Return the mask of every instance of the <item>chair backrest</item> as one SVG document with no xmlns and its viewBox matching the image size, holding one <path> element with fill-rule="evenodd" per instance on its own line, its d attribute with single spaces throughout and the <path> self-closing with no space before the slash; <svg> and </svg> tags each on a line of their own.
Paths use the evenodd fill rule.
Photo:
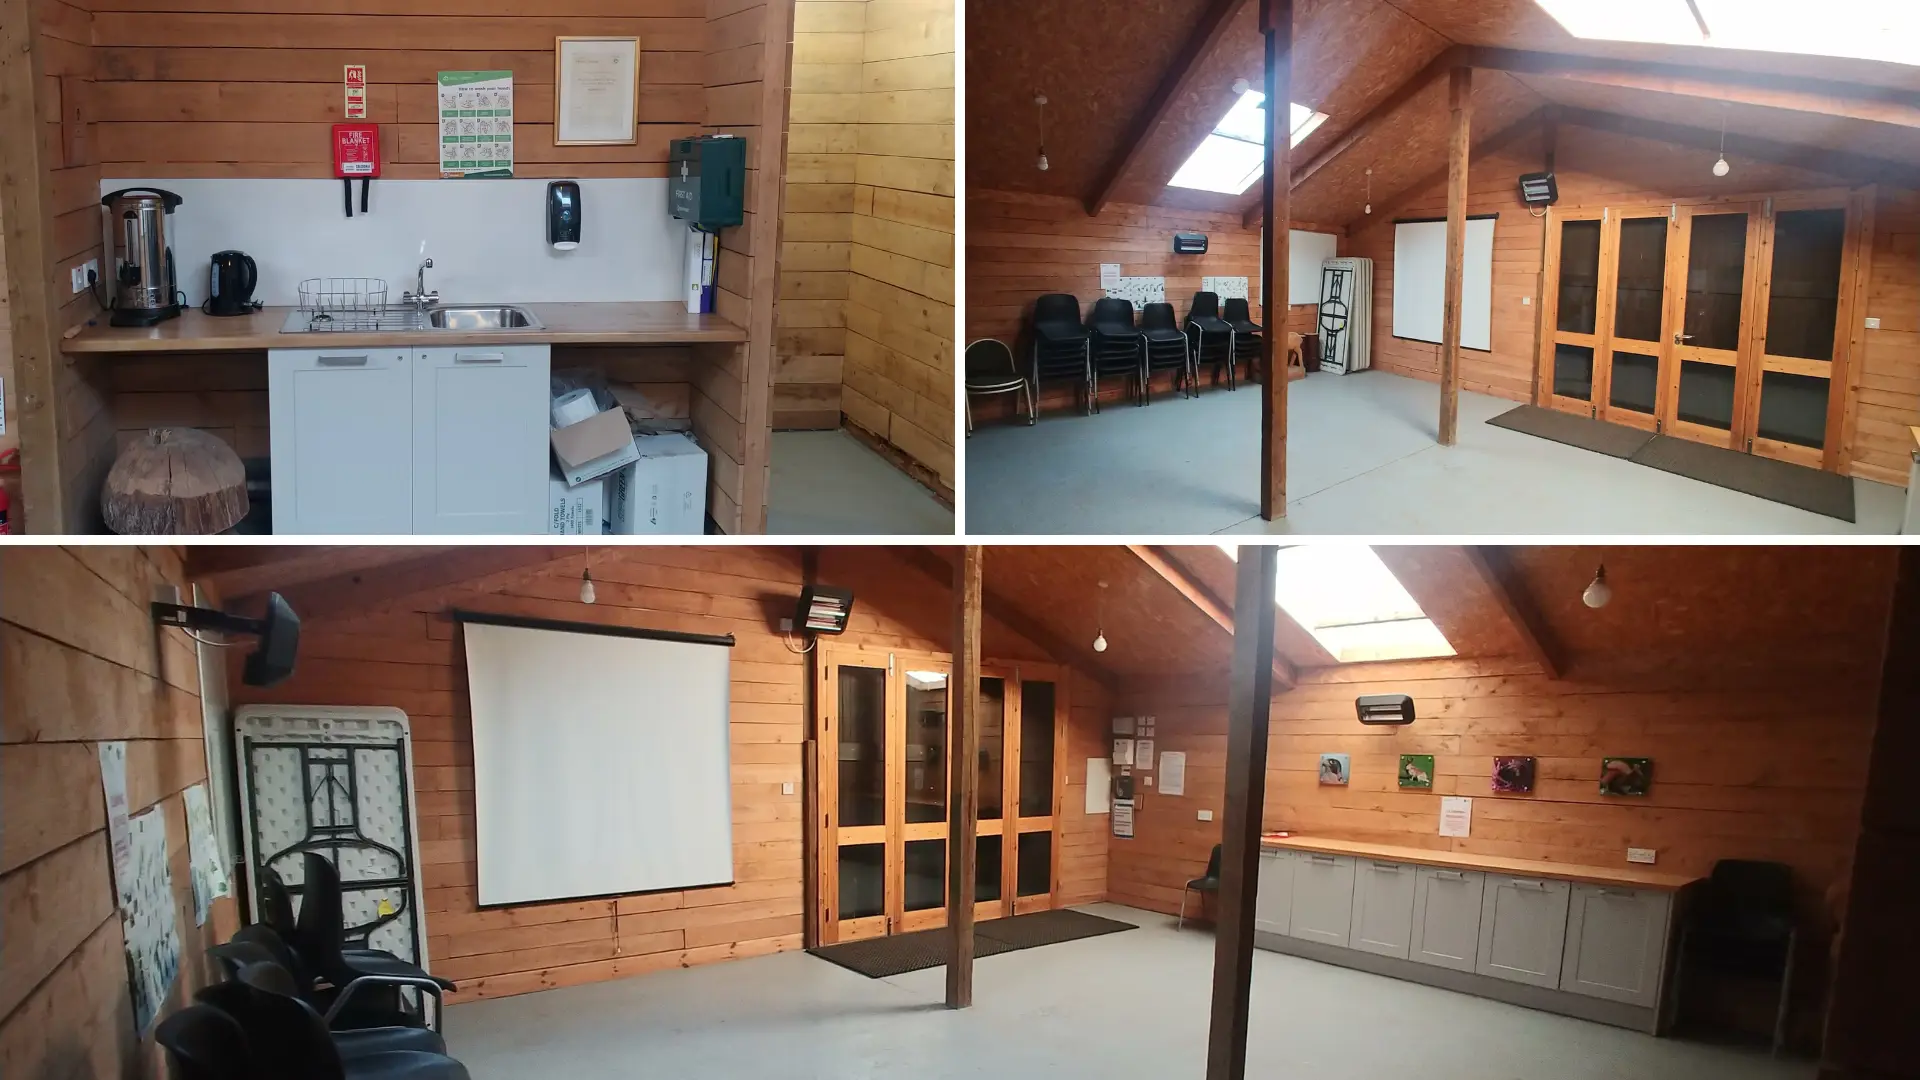
<svg viewBox="0 0 1920 1080">
<path fill-rule="evenodd" d="M 1141 310 L 1140 329 L 1179 329 L 1173 305 L 1165 301 L 1146 304 Z"/>
<path fill-rule="evenodd" d="M 346 971 L 342 951 L 345 941 L 345 931 L 341 881 L 337 869 L 332 862 L 318 852 L 304 852 L 304 878 L 298 922 L 300 944 L 303 956 L 319 976 L 339 985 L 352 976 Z"/>
<path fill-rule="evenodd" d="M 269 926 L 284 937 L 292 935 L 297 926 L 291 894 L 281 876 L 270 866 L 261 867 L 259 886 L 261 908 L 259 921 Z"/>
<path fill-rule="evenodd" d="M 1213 292 L 1204 291 L 1195 293 L 1190 306 L 1189 318 L 1204 317 L 1219 317 L 1219 297 Z"/>
<path fill-rule="evenodd" d="M 1210 854 L 1205 875 L 1208 879 L 1216 879 L 1220 876 L 1222 856 L 1222 844 L 1214 845 Z"/>
<path fill-rule="evenodd" d="M 967 346 L 964 356 L 965 362 L 965 372 L 968 377 L 989 377 L 1002 378 L 1018 375 L 1015 359 L 1011 349 L 1004 342 L 989 338 L 974 341 Z"/>
<path fill-rule="evenodd" d="M 171 1080 L 250 1080 L 255 1075 L 249 1046 L 244 1030 L 236 1019 L 212 1005 L 196 1002 L 175 1011 L 163 1019 L 155 1028 L 155 1041 L 167 1052 Z"/>
<path fill-rule="evenodd" d="M 1039 297 L 1035 303 L 1033 319 L 1035 323 L 1058 322 L 1070 323 L 1076 326 L 1081 326 L 1081 309 L 1076 297 L 1069 294 L 1047 294 Z"/>
<path fill-rule="evenodd" d="M 1090 321 L 1097 327 L 1103 324 L 1117 324 L 1132 328 L 1134 324 L 1134 309 L 1131 301 L 1122 298 L 1104 297 L 1095 302 Z"/>
<path fill-rule="evenodd" d="M 254 968 L 277 968 L 270 964 L 243 967 L 240 979 L 203 988 L 196 995 L 197 1000 L 230 1016 L 240 1027 L 252 1052 L 256 1075 L 281 1080 L 341 1080 L 346 1075 L 341 1056 L 323 1018 L 308 1004 L 296 997 L 261 988 L 257 983 L 271 984 L 276 978 L 271 971 L 255 972 Z"/>
<path fill-rule="evenodd" d="M 1232 322 L 1251 321 L 1250 307 L 1247 298 L 1229 298 L 1224 301 L 1223 312 L 1223 317 Z"/>
<path fill-rule="evenodd" d="M 256 923 L 243 927 L 234 934 L 228 945 L 239 949 L 234 955 L 252 963 L 265 958 L 289 970 L 301 986 L 312 985 L 311 965 L 304 961 L 289 940 L 264 923 Z"/>
<path fill-rule="evenodd" d="M 1790 867 L 1779 862 L 1729 859 L 1716 862 L 1700 899 L 1700 916 L 1708 921 L 1749 918 L 1754 916 L 1791 919 L 1794 911 L 1793 874 Z"/>
<path fill-rule="evenodd" d="M 241 969 L 250 964 L 263 963 L 277 963 L 274 953 L 256 941 L 236 940 L 214 945 L 207 949 L 208 955 L 217 960 L 228 979 L 238 979 Z"/>
</svg>

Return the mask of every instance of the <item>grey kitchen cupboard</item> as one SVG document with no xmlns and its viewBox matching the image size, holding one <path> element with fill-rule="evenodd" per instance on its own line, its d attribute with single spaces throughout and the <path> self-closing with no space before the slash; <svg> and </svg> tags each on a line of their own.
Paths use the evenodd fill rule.
<svg viewBox="0 0 1920 1080">
<path fill-rule="evenodd" d="M 1475 972 L 1480 936 L 1485 873 L 1420 866 L 1416 878 L 1409 958 L 1419 962 L 1464 972 Z"/>
<path fill-rule="evenodd" d="M 1566 931 L 1566 946 L 1559 986 L 1561 990 L 1647 1007 L 1657 1005 L 1669 934 L 1670 896 L 1666 892 L 1581 883 L 1572 887 Z"/>
<path fill-rule="evenodd" d="M 1288 933 L 1296 938 L 1344 947 L 1349 945 L 1354 885 L 1355 861 L 1352 857 L 1306 852 L 1296 857 L 1293 869 L 1293 894 Z"/>
<path fill-rule="evenodd" d="M 1291 851 L 1262 850 L 1259 864 L 1255 905 L 1255 930 L 1274 934 L 1286 934 L 1289 929 L 1292 907 L 1293 873 L 1296 855 Z"/>
<path fill-rule="evenodd" d="M 479 347 L 280 349 L 269 350 L 269 412 L 274 532 L 278 534 L 544 533 L 547 504 L 550 348 L 545 345 Z"/>
<path fill-rule="evenodd" d="M 1481 928 L 1476 970 L 1480 974 L 1550 989 L 1559 988 L 1567 922 L 1570 882 L 1487 874 L 1482 905 Z"/>
<path fill-rule="evenodd" d="M 1410 864 L 1362 858 L 1355 860 L 1350 946 L 1358 950 L 1405 959 L 1409 958 L 1416 889 L 1416 867 Z"/>
</svg>

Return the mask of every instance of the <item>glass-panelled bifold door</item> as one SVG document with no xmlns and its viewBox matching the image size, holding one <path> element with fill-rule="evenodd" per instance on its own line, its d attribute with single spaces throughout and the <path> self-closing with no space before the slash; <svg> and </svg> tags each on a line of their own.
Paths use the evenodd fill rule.
<svg viewBox="0 0 1920 1080">
<path fill-rule="evenodd" d="M 1863 260 L 1867 193 L 1829 192 L 1738 201 L 1555 210 L 1549 222 L 1540 370 L 1542 403 L 1554 408 L 1819 468 L 1837 469 L 1844 416 L 1844 374 L 1849 355 L 1853 283 Z"/>
<path fill-rule="evenodd" d="M 951 658 L 939 654 L 847 648 L 828 643 L 820 646 L 814 767 L 815 809 L 819 828 L 809 842 L 817 901 L 811 915 L 816 941 L 830 943 L 943 926 L 946 920 Z M 1061 785 L 1056 750 L 1064 734 L 1065 694 L 1053 665 L 984 664 L 980 688 L 979 817 L 976 833 L 975 918 L 988 919 L 1052 907 L 1056 870 L 1055 811 Z"/>
</svg>

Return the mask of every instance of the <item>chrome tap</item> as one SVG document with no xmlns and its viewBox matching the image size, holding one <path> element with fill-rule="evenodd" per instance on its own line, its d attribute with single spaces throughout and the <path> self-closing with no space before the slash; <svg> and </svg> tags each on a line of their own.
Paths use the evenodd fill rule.
<svg viewBox="0 0 1920 1080">
<path fill-rule="evenodd" d="M 439 302 L 439 294 L 435 291 L 430 293 L 426 290 L 425 271 L 434 266 L 432 258 L 423 258 L 417 269 L 416 290 L 403 292 L 401 303 L 416 306 L 423 312 Z"/>
</svg>

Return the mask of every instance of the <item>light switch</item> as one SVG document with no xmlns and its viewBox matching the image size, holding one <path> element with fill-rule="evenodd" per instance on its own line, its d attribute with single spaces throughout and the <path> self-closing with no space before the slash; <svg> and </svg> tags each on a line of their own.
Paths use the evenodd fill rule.
<svg viewBox="0 0 1920 1080">
<path fill-rule="evenodd" d="M 1656 849 L 1636 848 L 1630 847 L 1627 851 L 1627 860 L 1632 863 L 1651 865 L 1656 863 Z"/>
<path fill-rule="evenodd" d="M 1530 306 L 1531 302 L 1531 296 L 1524 296 L 1522 301 L 1523 307 Z"/>
<path fill-rule="evenodd" d="M 1211 810 L 1203 809 L 1196 812 L 1199 821 L 1213 821 L 1213 813 Z"/>
<path fill-rule="evenodd" d="M 1876 330 L 1881 329 L 1882 325 L 1880 318 L 1870 317 L 1865 319 L 1865 329 Z"/>
<path fill-rule="evenodd" d="M 782 795 L 793 795 L 795 792 L 795 784 L 791 781 L 782 783 Z"/>
</svg>

